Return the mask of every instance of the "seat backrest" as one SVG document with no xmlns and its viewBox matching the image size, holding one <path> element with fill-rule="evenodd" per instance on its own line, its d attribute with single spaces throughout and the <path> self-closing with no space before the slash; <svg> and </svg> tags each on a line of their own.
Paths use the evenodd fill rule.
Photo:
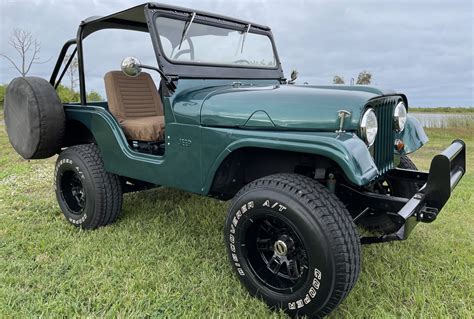
<svg viewBox="0 0 474 319">
<path fill-rule="evenodd" d="M 135 77 L 130 77 L 119 71 L 109 71 L 104 77 L 106 93 L 108 101 L 108 106 L 110 111 L 119 121 L 131 118 L 138 118 L 156 116 L 163 116 L 163 106 L 154 82 L 149 74 L 143 72 L 139 75 Z"/>
</svg>

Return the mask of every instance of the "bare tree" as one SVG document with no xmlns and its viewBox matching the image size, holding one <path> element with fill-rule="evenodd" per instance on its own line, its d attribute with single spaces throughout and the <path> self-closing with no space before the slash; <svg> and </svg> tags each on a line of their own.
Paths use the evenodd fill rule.
<svg viewBox="0 0 474 319">
<path fill-rule="evenodd" d="M 354 78 L 350 78 L 350 85 L 354 85 L 354 83 L 358 85 L 370 85 L 371 83 L 372 77 L 372 73 L 369 71 L 364 70 L 359 73 L 356 83 Z M 345 84 L 345 82 L 344 78 L 336 74 L 333 78 L 333 84 Z"/>
<path fill-rule="evenodd" d="M 369 71 L 365 71 L 360 72 L 358 76 L 356 84 L 361 85 L 367 85 L 371 84 L 372 75 Z"/>
<path fill-rule="evenodd" d="M 41 49 L 41 45 L 39 41 L 32 36 L 31 32 L 23 29 L 15 28 L 12 33 L 10 37 L 8 42 L 17 52 L 20 57 L 20 63 L 15 62 L 13 58 L 1 52 L 0 55 L 9 61 L 14 67 L 23 77 L 27 75 L 31 68 L 33 64 L 45 63 L 46 61 L 40 62 L 39 58 L 39 54 Z"/>
<path fill-rule="evenodd" d="M 340 76 L 336 75 L 335 75 L 333 79 L 333 84 L 345 84 L 344 78 Z"/>
<path fill-rule="evenodd" d="M 74 91 L 75 87 L 77 86 L 78 80 L 76 77 L 78 70 L 78 61 L 77 57 L 74 57 L 71 62 L 68 68 L 67 72 L 70 82 L 70 87 L 71 91 Z M 63 59 L 63 63 L 65 66 L 71 57 L 71 55 L 66 55 L 64 61 Z"/>
</svg>

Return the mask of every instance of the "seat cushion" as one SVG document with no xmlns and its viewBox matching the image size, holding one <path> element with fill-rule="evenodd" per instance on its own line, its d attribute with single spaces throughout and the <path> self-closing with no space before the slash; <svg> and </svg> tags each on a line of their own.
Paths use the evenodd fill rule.
<svg viewBox="0 0 474 319">
<path fill-rule="evenodd" d="M 126 137 L 130 140 L 155 142 L 164 140 L 164 125 L 163 106 L 155 85 L 150 75 L 144 72 L 135 77 L 128 77 L 120 71 L 110 71 L 104 77 L 109 110 L 119 122 Z"/>
<path fill-rule="evenodd" d="M 136 118 L 121 120 L 120 124 L 128 140 L 145 141 L 160 141 L 164 140 L 165 128 L 164 116 L 155 116 L 149 117 Z"/>
<path fill-rule="evenodd" d="M 158 116 L 163 116 L 163 106 L 159 95 L 153 80 L 149 74 L 144 72 L 135 77 L 126 76 L 122 71 L 110 71 L 104 77 L 106 93 L 108 101 L 109 109 L 118 120 L 125 119 Z"/>
</svg>

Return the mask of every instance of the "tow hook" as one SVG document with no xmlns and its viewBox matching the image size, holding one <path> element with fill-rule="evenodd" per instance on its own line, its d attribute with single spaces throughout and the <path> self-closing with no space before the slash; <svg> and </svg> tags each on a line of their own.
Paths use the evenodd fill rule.
<svg viewBox="0 0 474 319">
<path fill-rule="evenodd" d="M 425 223 L 429 223 L 433 222 L 436 218 L 439 212 L 440 211 L 436 208 L 430 207 L 425 207 L 417 213 L 417 220 Z"/>
</svg>

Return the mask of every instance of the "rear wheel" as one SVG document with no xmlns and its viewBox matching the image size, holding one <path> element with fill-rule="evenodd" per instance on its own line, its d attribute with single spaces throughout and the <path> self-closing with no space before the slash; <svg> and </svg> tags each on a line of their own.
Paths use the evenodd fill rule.
<svg viewBox="0 0 474 319">
<path fill-rule="evenodd" d="M 87 229 L 94 229 L 98 227 L 108 225 L 116 220 L 120 212 L 122 204 L 122 187 L 118 176 L 105 171 L 98 147 L 93 144 L 71 146 L 60 154 L 56 162 L 55 174 L 56 196 L 60 207 L 67 220 L 73 225 Z"/>
<path fill-rule="evenodd" d="M 360 242 L 352 218 L 341 202 L 323 186 L 310 178 L 294 174 L 277 174 L 254 181 L 243 188 L 235 197 L 229 211 L 225 228 L 225 235 L 230 260 L 241 281 L 252 294 L 261 298 L 270 306 L 282 309 L 292 316 L 300 315 L 321 316 L 328 314 L 344 299 L 356 282 L 360 269 Z"/>
</svg>

